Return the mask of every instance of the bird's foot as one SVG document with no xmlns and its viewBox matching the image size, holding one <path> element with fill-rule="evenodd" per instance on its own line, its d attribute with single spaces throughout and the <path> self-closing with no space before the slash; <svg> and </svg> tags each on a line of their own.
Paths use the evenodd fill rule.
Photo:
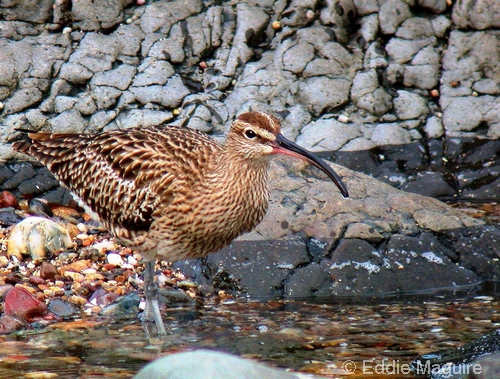
<svg viewBox="0 0 500 379">
<path fill-rule="evenodd" d="M 166 331 L 160 311 L 159 304 L 157 298 L 149 299 L 146 292 L 146 304 L 145 309 L 142 315 L 141 319 L 143 327 L 148 338 L 150 339 L 156 336 L 163 338 L 167 335 Z"/>
<path fill-rule="evenodd" d="M 146 300 L 145 305 L 145 309 L 142 316 L 142 324 L 148 338 L 151 340 L 152 337 L 157 335 L 158 337 L 163 338 L 167 335 L 166 331 L 160 311 L 158 299 L 158 287 L 154 280 L 154 261 L 146 263 L 146 267 L 144 275 L 144 291 Z"/>
</svg>

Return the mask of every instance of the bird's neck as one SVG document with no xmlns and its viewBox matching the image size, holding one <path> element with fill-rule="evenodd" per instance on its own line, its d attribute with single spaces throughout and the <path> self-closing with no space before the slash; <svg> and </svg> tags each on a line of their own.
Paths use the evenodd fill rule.
<svg viewBox="0 0 500 379">
<path fill-rule="evenodd" d="M 213 180 L 220 180 L 228 183 L 232 182 L 235 185 L 250 187 L 266 186 L 262 189 L 267 191 L 269 163 L 270 159 L 266 158 L 256 160 L 252 159 L 226 148 L 217 156 L 216 156 L 213 162 L 211 171 Z"/>
</svg>

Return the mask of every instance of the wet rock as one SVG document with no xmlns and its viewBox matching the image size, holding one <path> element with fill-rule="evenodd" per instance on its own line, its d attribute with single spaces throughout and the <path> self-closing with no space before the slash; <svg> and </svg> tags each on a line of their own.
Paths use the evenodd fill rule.
<svg viewBox="0 0 500 379">
<path fill-rule="evenodd" d="M 495 331 L 478 339 L 472 341 L 456 349 L 433 352 L 419 356 L 412 363 L 412 367 L 418 372 L 423 373 L 425 367 L 429 367 L 434 368 L 430 378 L 437 379 L 442 379 L 451 377 L 459 379 L 490 378 L 496 378 L 499 371 L 498 359 L 500 347 L 500 331 Z"/>
<path fill-rule="evenodd" d="M 480 379 L 495 378 L 500 377 L 500 353 L 498 352 L 491 355 L 480 358 L 471 363 L 473 370 L 471 370 L 472 374 L 467 377 L 470 379 Z M 475 372 L 473 371 L 476 367 Z"/>
<path fill-rule="evenodd" d="M 139 308 L 140 298 L 137 294 L 133 293 L 116 300 L 116 303 L 110 305 L 102 309 L 100 313 L 101 315 L 112 316 L 117 319 L 131 316 L 136 317 L 139 312 Z"/>
<path fill-rule="evenodd" d="M 205 350 L 197 350 L 197 351 L 178 353 L 161 358 L 149 364 L 133 377 L 136 379 L 144 379 L 154 377 L 160 379 L 171 379 L 188 377 L 192 379 L 213 379 L 223 377 L 229 379 L 255 379 L 259 378 L 274 379 L 285 379 L 314 378 L 314 376 L 296 373 L 291 373 L 267 367 L 261 364 L 242 359 L 225 353 Z"/>
<path fill-rule="evenodd" d="M 218 253 L 207 256 L 206 261 L 216 275 L 217 284 L 220 288 L 241 291 L 253 297 L 266 298 L 273 298 L 280 295 L 283 280 L 299 265 L 309 261 L 305 244 L 297 241 L 236 241 Z M 225 262 L 231 262 L 230 266 Z"/>
<path fill-rule="evenodd" d="M 453 244 L 449 247 L 459 255 L 459 261 L 460 265 L 469 269 L 477 273 L 484 280 L 498 280 L 500 277 L 500 265 L 497 263 L 500 256 L 500 252 L 497 245 L 500 241 L 500 232 L 493 227 L 489 227 L 451 230 L 445 233 Z"/>
<path fill-rule="evenodd" d="M 8 334 L 16 331 L 21 329 L 26 326 L 25 325 L 22 321 L 15 317 L 5 315 L 1 315 L 3 316 L 0 316 L 0 334 Z"/>
<path fill-rule="evenodd" d="M 24 320 L 45 314 L 48 307 L 25 289 L 21 287 L 14 287 L 6 294 L 4 302 L 4 312 L 6 316 L 12 316 Z"/>
<path fill-rule="evenodd" d="M 183 291 L 181 290 L 172 290 L 160 289 L 159 293 L 160 295 L 160 301 L 168 306 L 171 305 L 177 305 L 181 304 L 188 305 L 195 305 L 196 301 Z"/>
<path fill-rule="evenodd" d="M 314 298 L 325 298 L 331 295 L 331 277 L 327 271 L 317 263 L 312 263 L 304 267 L 300 268 L 293 272 L 285 282 L 284 291 L 284 295 L 286 299 L 296 299 L 305 298 L 309 299 Z"/>
<path fill-rule="evenodd" d="M 417 175 L 408 176 L 408 182 L 401 187 L 402 190 L 436 198 L 451 198 L 459 194 L 458 193 L 457 189 L 452 187 L 449 182 L 441 172 L 422 172 Z"/>
<path fill-rule="evenodd" d="M 8 246 L 7 251 L 7 256 L 14 256 L 21 261 L 23 255 L 30 255 L 32 259 L 41 259 L 47 256 L 51 257 L 54 253 L 72 246 L 72 241 L 67 231 L 58 224 L 53 221 L 39 217 L 30 217 L 25 219 L 14 227 L 7 242 Z"/>
<path fill-rule="evenodd" d="M 61 299 L 54 299 L 48 303 L 48 310 L 56 315 L 60 317 L 67 317 L 75 315 L 81 312 L 73 305 Z"/>
<path fill-rule="evenodd" d="M 330 260 L 326 259 L 320 263 L 329 273 L 333 279 L 332 292 L 337 296 L 351 296 L 355 294 L 368 294 L 377 295 L 400 292 L 417 292 L 441 287 L 472 285 L 479 282 L 478 276 L 471 271 L 455 265 L 455 262 L 448 258 L 454 255 L 450 250 L 443 246 L 430 234 L 422 234 L 419 238 L 395 235 L 391 238 L 386 249 L 380 250 L 362 240 L 344 240 L 334 251 Z"/>
</svg>

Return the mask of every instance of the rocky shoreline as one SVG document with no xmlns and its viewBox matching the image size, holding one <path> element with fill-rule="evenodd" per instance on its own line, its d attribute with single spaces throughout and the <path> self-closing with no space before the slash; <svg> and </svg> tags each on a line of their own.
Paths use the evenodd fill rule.
<svg viewBox="0 0 500 379">
<path fill-rule="evenodd" d="M 10 142 L 20 137 L 16 128 L 84 133 L 172 122 L 200 129 L 219 139 L 237 114 L 251 109 L 272 112 L 282 119 L 286 136 L 336 163 L 353 196 L 344 201 L 318 173 L 301 163 L 281 159 L 273 165 L 271 208 L 261 226 L 226 249 L 202 261 L 179 264 L 184 273 L 216 293 L 221 289 L 254 297 L 376 296 L 389 293 L 428 291 L 434 288 L 458 288 L 500 278 L 499 230 L 431 198 L 497 202 L 500 191 L 499 142 L 500 129 L 499 2 L 492 0 L 448 2 L 444 0 L 330 1 L 203 2 L 199 0 L 143 2 L 112 0 L 105 6 L 89 1 L 42 1 L 36 9 L 26 0 L 0 7 L 0 160 L 0 190 L 8 190 L 19 199 L 43 198 L 57 204 L 68 205 L 71 197 L 43 167 L 12 151 Z M 89 303 L 98 286 L 121 297 L 135 288 L 126 277 L 127 292 L 103 284 L 124 275 L 130 256 L 140 265 L 132 253 L 118 247 L 98 253 L 96 262 L 62 272 L 58 257 L 71 255 L 76 263 L 84 246 L 79 245 L 77 226 L 86 222 L 80 209 L 71 218 L 63 217 L 77 248 L 54 253 L 55 277 L 38 283 L 41 267 L 38 263 L 17 261 L 2 253 L 2 285 L 28 285 L 35 297 L 47 287 L 63 288 L 37 300 L 45 303 L 69 293 L 79 274 L 88 269 L 101 270 L 110 254 L 118 254 L 124 262 L 116 273 L 102 276 L 101 283 L 83 298 Z M 39 214 L 22 201 L 21 209 L 2 208 L 0 219 L 5 245 L 13 226 L 30 214 Z M 176 271 L 162 265 L 158 268 L 167 277 L 168 288 L 177 286 Z M 19 272 L 25 275 L 19 282 L 7 276 Z"/>
</svg>

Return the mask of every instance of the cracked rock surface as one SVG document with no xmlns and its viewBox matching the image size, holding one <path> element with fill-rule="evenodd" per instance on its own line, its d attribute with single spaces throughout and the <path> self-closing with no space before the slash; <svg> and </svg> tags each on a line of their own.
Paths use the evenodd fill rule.
<svg viewBox="0 0 500 379">
<path fill-rule="evenodd" d="M 0 189 L 66 204 L 71 199 L 43 167 L 12 151 L 9 142 L 19 136 L 15 128 L 80 133 L 172 123 L 195 127 L 220 138 L 237 114 L 253 109 L 274 113 L 282 118 L 285 136 L 348 169 L 338 168 L 353 196 L 344 201 L 330 183 L 300 162 L 280 159 L 273 169 L 273 196 L 269 212 L 260 227 L 205 263 L 212 273 L 216 266 L 242 277 L 240 285 L 253 295 L 318 296 L 396 292 L 465 285 L 498 278 L 498 255 L 490 244 L 475 245 L 477 250 L 459 249 L 460 242 L 496 237 L 497 230 L 428 197 L 498 200 L 500 185 L 499 153 L 500 119 L 500 6 L 497 0 L 459 0 L 448 6 L 447 0 L 329 1 L 267 1 L 215 2 L 196 0 L 154 1 L 141 6 L 130 0 L 110 0 L 105 3 L 67 0 L 34 2 L 24 0 L 0 3 Z M 253 275 L 268 281 L 264 288 L 232 260 L 233 255 L 260 262 L 254 269 L 270 269 L 272 273 Z M 265 246 L 264 240 L 293 241 L 296 258 L 288 261 Z"/>
</svg>

